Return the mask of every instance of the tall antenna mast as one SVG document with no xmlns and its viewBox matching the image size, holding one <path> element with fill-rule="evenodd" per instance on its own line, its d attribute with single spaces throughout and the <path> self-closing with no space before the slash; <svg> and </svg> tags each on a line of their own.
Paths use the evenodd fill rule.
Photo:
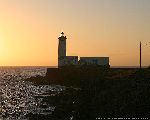
<svg viewBox="0 0 150 120">
<path fill-rule="evenodd" d="M 141 63 L 142 65 L 142 57 L 141 59 L 142 55 L 141 57 L 142 51 L 141 53 L 142 49 L 141 46 L 142 48 L 142 44 L 140 40 L 140 70 L 142 67 Z"/>
</svg>

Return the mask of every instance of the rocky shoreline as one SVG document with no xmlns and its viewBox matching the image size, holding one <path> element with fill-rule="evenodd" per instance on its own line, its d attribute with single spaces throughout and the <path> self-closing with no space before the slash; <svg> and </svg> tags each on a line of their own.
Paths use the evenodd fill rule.
<svg viewBox="0 0 150 120">
<path fill-rule="evenodd" d="M 55 81 L 49 77 L 42 77 L 38 76 L 36 77 L 32 77 L 25 80 L 32 82 L 36 85 L 55 85 L 57 84 L 65 86 L 69 88 L 58 94 L 54 97 L 47 97 L 46 99 L 49 104 L 55 104 L 56 108 L 54 112 L 49 116 L 45 116 L 45 119 L 42 115 L 37 117 L 42 119 L 67 120 L 92 120 L 100 118 L 112 118 L 116 117 L 121 118 L 150 118 L 150 89 L 149 91 L 150 85 L 150 69 L 141 69 L 143 70 L 135 69 L 110 69 L 82 70 L 78 71 L 72 70 L 68 71 L 68 69 L 62 71 L 64 76 L 57 76 L 59 77 L 63 77 L 63 79 Z M 30 116 L 32 119 L 38 116 Z"/>
</svg>

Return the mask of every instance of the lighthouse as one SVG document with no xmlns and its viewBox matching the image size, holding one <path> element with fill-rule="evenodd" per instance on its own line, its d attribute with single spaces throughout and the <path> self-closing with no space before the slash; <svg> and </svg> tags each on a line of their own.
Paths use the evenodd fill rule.
<svg viewBox="0 0 150 120">
<path fill-rule="evenodd" d="M 67 39 L 63 32 L 62 32 L 59 38 L 58 37 L 59 42 L 58 47 L 58 67 L 62 67 L 65 66 L 66 52 L 66 39 Z"/>
<path fill-rule="evenodd" d="M 80 59 L 78 62 L 78 56 L 67 56 L 66 53 L 66 41 L 67 39 L 63 32 L 62 32 L 59 38 L 57 39 L 59 40 L 58 47 L 58 68 L 62 68 L 66 67 L 70 66 L 68 67 L 72 66 L 76 67 L 77 66 L 102 66 L 107 67 L 111 66 L 109 64 L 109 57 L 80 57 Z"/>
</svg>

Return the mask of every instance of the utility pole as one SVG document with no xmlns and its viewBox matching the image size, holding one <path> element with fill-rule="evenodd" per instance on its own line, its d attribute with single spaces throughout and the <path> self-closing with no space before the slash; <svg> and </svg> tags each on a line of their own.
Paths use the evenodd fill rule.
<svg viewBox="0 0 150 120">
<path fill-rule="evenodd" d="M 141 54 L 142 48 L 141 49 L 142 45 L 141 40 L 140 42 L 140 70 L 142 67 L 141 63 L 142 65 L 142 60 L 141 56 L 142 52 Z"/>
</svg>

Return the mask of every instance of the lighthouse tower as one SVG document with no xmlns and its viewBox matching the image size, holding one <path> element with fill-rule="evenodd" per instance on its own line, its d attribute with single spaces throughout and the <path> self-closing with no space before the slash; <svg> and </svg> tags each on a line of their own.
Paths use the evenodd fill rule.
<svg viewBox="0 0 150 120">
<path fill-rule="evenodd" d="M 62 32 L 59 38 L 57 39 L 59 39 L 58 50 L 58 67 L 62 67 L 65 66 L 66 52 L 66 39 L 67 39 L 63 32 Z"/>
</svg>

